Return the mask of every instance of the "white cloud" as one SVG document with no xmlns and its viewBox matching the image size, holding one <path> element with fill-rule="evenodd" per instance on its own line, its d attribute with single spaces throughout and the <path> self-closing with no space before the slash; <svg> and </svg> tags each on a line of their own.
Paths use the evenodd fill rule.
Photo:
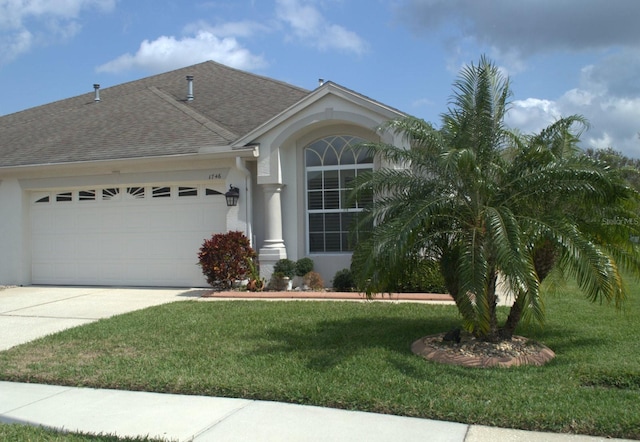
<svg viewBox="0 0 640 442">
<path fill-rule="evenodd" d="M 622 152 L 629 157 L 640 158 L 640 141 L 637 134 L 640 130 L 640 97 L 618 97 L 609 93 L 607 87 L 601 83 L 584 82 L 583 88 L 575 88 L 567 91 L 556 100 L 545 100 L 534 98 L 514 101 L 512 108 L 507 115 L 506 122 L 511 127 L 517 128 L 526 133 L 537 132 L 559 118 L 576 114 L 584 116 L 590 123 L 591 127 L 582 137 L 582 147 L 604 148 L 611 147 Z M 587 69 L 582 72 L 590 73 L 592 69 Z"/>
<path fill-rule="evenodd" d="M 347 29 L 342 26 L 327 21 L 318 9 L 309 2 L 298 0 L 277 0 L 276 13 L 278 18 L 290 27 L 296 40 L 323 51 L 336 49 L 342 51 L 359 55 L 365 53 L 368 49 L 367 43 L 354 32 Z"/>
<path fill-rule="evenodd" d="M 7 62 L 12 60 L 19 54 L 27 52 L 31 47 L 33 43 L 33 36 L 26 28 L 8 35 L 4 35 L 0 36 L 0 66 L 3 62 Z"/>
<path fill-rule="evenodd" d="M 33 46 L 49 44 L 53 41 L 64 40 L 74 36 L 82 29 L 78 19 L 83 11 L 89 9 L 97 9 L 103 11 L 109 11 L 114 8 L 116 0 L 0 0 L 0 59 L 0 63 L 12 61 L 21 54 L 29 51 Z"/>
<path fill-rule="evenodd" d="M 228 22 L 212 25 L 204 21 L 199 21 L 185 26 L 184 30 L 185 34 L 196 34 L 202 31 L 206 31 L 220 38 L 225 37 L 239 37 L 246 38 L 251 37 L 258 33 L 267 33 L 271 31 L 270 28 L 261 23 L 248 20 L 241 21 Z"/>
<path fill-rule="evenodd" d="M 556 103 L 550 100 L 546 100 L 534 98 L 528 98 L 524 100 L 514 100 L 506 118 L 506 123 L 511 127 L 519 130 L 525 133 L 535 133 L 557 120 L 561 115 Z"/>
<path fill-rule="evenodd" d="M 159 72 L 173 69 L 208 60 L 213 60 L 239 69 L 252 70 L 263 68 L 268 64 L 262 56 L 253 54 L 247 47 L 240 43 L 239 39 L 250 38 L 280 30 L 283 23 L 291 29 L 296 39 L 319 50 L 340 50 L 351 53 L 362 54 L 366 49 L 366 43 L 355 33 L 339 25 L 328 22 L 316 7 L 308 3 L 304 4 L 298 0 L 276 0 L 276 23 L 270 26 L 250 20 L 224 22 L 212 25 L 204 21 L 198 21 L 187 25 L 184 29 L 185 37 L 161 36 L 153 41 L 144 40 L 135 54 L 127 53 L 98 67 L 98 72 L 120 72 L 132 69 L 141 69 L 153 72 Z"/>
<path fill-rule="evenodd" d="M 233 37 L 220 38 L 209 31 L 199 31 L 195 36 L 178 39 L 172 36 L 162 36 L 153 41 L 144 40 L 135 54 L 125 54 L 98 67 L 96 71 L 114 73 L 134 69 L 141 69 L 153 72 L 160 72 L 174 69 L 209 60 L 213 60 L 236 68 L 250 70 L 265 67 L 266 63 L 262 56 L 255 55 L 245 48 Z"/>
</svg>

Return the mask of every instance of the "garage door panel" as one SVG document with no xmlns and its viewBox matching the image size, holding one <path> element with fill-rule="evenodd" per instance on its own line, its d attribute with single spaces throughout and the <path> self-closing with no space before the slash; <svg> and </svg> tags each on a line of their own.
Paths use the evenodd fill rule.
<svg viewBox="0 0 640 442">
<path fill-rule="evenodd" d="M 76 216 L 72 219 L 74 230 L 75 228 L 77 232 L 77 226 L 84 226 L 83 231 L 92 231 L 96 232 L 101 230 L 102 226 L 102 221 L 103 219 L 100 212 L 98 208 L 82 206 L 80 210 L 76 211 Z"/>
<path fill-rule="evenodd" d="M 31 213 L 32 243 L 32 279 L 34 283 L 116 285 L 173 286 L 207 286 L 206 282 L 197 263 L 197 252 L 204 240 L 216 232 L 226 231 L 226 207 L 223 197 L 204 196 L 175 198 L 151 198 L 149 194 L 145 199 L 115 199 L 103 201 L 79 201 L 39 204 L 33 203 Z"/>
<path fill-rule="evenodd" d="M 94 261 L 92 262 L 78 262 L 76 265 L 76 277 L 77 283 L 87 285 L 91 285 L 96 283 L 94 282 L 100 278 L 100 266 Z"/>
</svg>

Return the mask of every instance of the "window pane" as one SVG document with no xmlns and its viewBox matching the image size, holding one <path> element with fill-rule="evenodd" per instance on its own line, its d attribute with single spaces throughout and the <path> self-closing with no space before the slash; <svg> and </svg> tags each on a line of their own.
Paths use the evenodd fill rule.
<svg viewBox="0 0 640 442">
<path fill-rule="evenodd" d="M 326 243 L 325 248 L 327 252 L 338 252 L 342 251 L 341 248 L 341 233 L 327 233 L 325 236 Z"/>
<path fill-rule="evenodd" d="M 358 149 L 358 155 L 357 160 L 358 164 L 366 164 L 373 163 L 373 158 L 368 149 L 360 148 L 362 149 Z"/>
<path fill-rule="evenodd" d="M 339 191 L 328 191 L 324 193 L 324 209 L 339 209 L 340 207 L 339 195 Z"/>
<path fill-rule="evenodd" d="M 102 190 L 102 199 L 105 200 L 110 200 L 115 199 L 118 197 L 120 190 L 119 188 L 108 188 Z"/>
<path fill-rule="evenodd" d="M 323 232 L 324 230 L 324 214 L 312 213 L 313 214 L 309 214 L 309 231 L 312 232 Z"/>
<path fill-rule="evenodd" d="M 161 198 L 170 197 L 171 193 L 171 191 L 170 187 L 153 187 L 152 190 L 152 197 L 155 198 Z"/>
<path fill-rule="evenodd" d="M 351 194 L 351 190 L 342 190 L 341 193 L 341 208 L 345 209 L 349 208 L 350 209 L 356 208 L 356 201 L 350 198 Z"/>
<path fill-rule="evenodd" d="M 324 188 L 325 190 L 334 189 L 338 189 L 339 187 L 339 175 L 338 170 L 332 170 L 328 171 L 324 171 Z"/>
<path fill-rule="evenodd" d="M 324 155 L 323 164 L 321 165 L 326 166 L 334 166 L 338 165 L 338 157 L 336 151 L 332 146 L 328 146 Z"/>
<path fill-rule="evenodd" d="M 127 190 L 127 195 L 135 199 L 144 199 L 145 193 L 145 188 L 143 187 L 128 187 Z"/>
<path fill-rule="evenodd" d="M 96 198 L 96 194 L 95 190 L 80 190 L 78 196 L 79 201 L 94 201 Z"/>
<path fill-rule="evenodd" d="M 350 200 L 351 187 L 356 174 L 355 175 L 355 170 L 351 169 L 349 170 L 342 170 L 340 174 L 340 185 L 342 189 L 341 195 L 342 199 L 341 202 L 341 208 L 356 208 L 356 200 Z"/>
<path fill-rule="evenodd" d="M 342 159 L 341 157 L 343 153 L 345 147 L 348 143 L 349 142 L 351 137 L 336 136 L 331 140 L 331 144 L 334 148 L 340 158 L 340 164 L 342 164 Z"/>
<path fill-rule="evenodd" d="M 318 210 L 323 208 L 322 205 L 322 192 L 320 191 L 316 191 L 312 192 L 308 192 L 308 202 L 307 202 L 309 211 L 310 210 Z"/>
<path fill-rule="evenodd" d="M 341 214 L 341 230 L 347 232 L 348 232 L 354 219 L 354 215 L 355 214 L 346 212 Z"/>
<path fill-rule="evenodd" d="M 307 148 L 305 154 L 305 163 L 307 167 L 318 166 L 322 165 L 321 157 L 319 155 L 314 149 L 310 148 Z"/>
<path fill-rule="evenodd" d="M 342 245 L 343 251 L 353 251 L 354 247 L 354 245 L 351 240 L 354 238 L 350 238 L 350 234 L 348 232 L 342 234 Z"/>
<path fill-rule="evenodd" d="M 336 232 L 340 231 L 340 221 L 341 213 L 329 213 L 325 215 L 325 231 L 330 232 Z"/>
<path fill-rule="evenodd" d="M 179 187 L 178 192 L 178 196 L 181 197 L 197 196 L 197 191 L 198 189 L 194 187 Z"/>
<path fill-rule="evenodd" d="M 342 170 L 340 174 L 340 187 L 344 189 L 350 189 L 352 186 L 353 181 L 355 178 L 356 174 L 355 169 L 349 169 L 347 170 Z"/>
<path fill-rule="evenodd" d="M 356 160 L 355 158 L 353 149 L 349 147 L 346 147 L 342 152 L 342 154 L 340 160 L 340 164 L 343 165 L 348 165 L 355 164 Z"/>
<path fill-rule="evenodd" d="M 56 201 L 59 202 L 67 202 L 72 201 L 72 193 L 70 192 L 64 192 L 62 193 L 58 193 L 56 196 Z"/>
<path fill-rule="evenodd" d="M 308 190 L 317 190 L 322 189 L 322 172 L 320 171 L 311 171 L 307 173 L 307 186 Z"/>
<path fill-rule="evenodd" d="M 325 251 L 324 246 L 324 234 L 320 233 L 310 233 L 309 238 L 310 243 L 309 246 L 310 252 L 323 252 Z"/>
</svg>

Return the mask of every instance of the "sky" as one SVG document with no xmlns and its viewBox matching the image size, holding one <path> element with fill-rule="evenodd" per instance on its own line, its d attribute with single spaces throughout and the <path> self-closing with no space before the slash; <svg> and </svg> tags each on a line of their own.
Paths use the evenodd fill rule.
<svg viewBox="0 0 640 442">
<path fill-rule="evenodd" d="M 0 0 L 0 116 L 92 91 L 94 82 L 103 88 L 209 60 L 313 90 L 320 79 L 329 80 L 438 126 L 449 104 L 453 83 L 462 67 L 486 55 L 510 78 L 513 93 L 506 124 L 527 134 L 538 131 L 561 117 L 578 114 L 588 118 L 591 128 L 582 135 L 582 148 L 613 148 L 627 156 L 640 159 L 640 0 L 148 0 Z"/>
</svg>

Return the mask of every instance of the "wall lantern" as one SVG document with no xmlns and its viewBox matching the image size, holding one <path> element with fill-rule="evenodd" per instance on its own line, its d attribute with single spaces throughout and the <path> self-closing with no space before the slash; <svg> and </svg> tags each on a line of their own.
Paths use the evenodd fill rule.
<svg viewBox="0 0 640 442">
<path fill-rule="evenodd" d="M 230 185 L 230 189 L 225 193 L 226 202 L 227 206 L 231 207 L 236 206 L 239 198 L 240 190 L 232 185 Z"/>
</svg>

